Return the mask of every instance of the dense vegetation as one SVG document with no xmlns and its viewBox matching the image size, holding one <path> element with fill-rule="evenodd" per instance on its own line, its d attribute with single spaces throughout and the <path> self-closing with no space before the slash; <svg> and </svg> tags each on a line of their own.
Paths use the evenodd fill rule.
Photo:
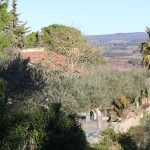
<svg viewBox="0 0 150 150">
<path fill-rule="evenodd" d="M 96 107 L 105 108 L 113 104 L 118 112 L 126 107 L 127 104 L 134 103 L 144 95 L 140 94 L 148 88 L 144 81 L 149 77 L 149 72 L 122 72 L 104 69 L 102 66 L 93 67 L 96 63 L 102 60 L 97 49 L 91 48 L 85 40 L 80 31 L 74 28 L 62 25 L 51 25 L 47 27 L 43 27 L 41 32 L 31 33 L 27 35 L 27 29 L 24 23 L 20 22 L 18 18 L 17 7 L 17 0 L 12 0 L 12 11 L 7 11 L 8 3 L 4 1 L 0 1 L 0 150 L 15 150 L 26 149 L 33 150 L 38 149 L 51 150 L 86 150 L 90 149 L 85 137 L 84 131 L 82 130 L 77 118 L 79 113 Z M 24 59 L 15 51 L 22 48 L 33 48 L 36 47 L 44 47 L 48 50 L 56 52 L 70 58 L 70 63 L 77 66 L 88 65 L 90 69 L 82 74 L 78 74 L 68 73 L 57 70 L 51 70 L 41 64 L 31 64 L 29 59 Z M 103 138 L 100 144 L 96 145 L 96 149 L 108 149 L 116 144 L 118 148 L 131 149 L 141 148 L 141 142 L 136 135 L 143 135 L 147 142 L 144 146 L 149 146 L 149 120 L 148 116 L 143 122 L 142 126 L 136 128 L 130 129 L 127 134 L 118 134 L 111 130 L 106 130 L 103 134 Z M 11 56 L 9 55 L 9 51 L 11 51 Z"/>
<path fill-rule="evenodd" d="M 82 35 L 80 31 L 72 27 L 69 27 L 64 25 L 60 25 L 54 24 L 55 25 L 50 25 L 41 29 L 41 32 L 33 32 L 30 34 L 26 36 L 27 42 L 26 46 L 27 48 L 40 47 L 45 47 L 47 50 L 56 52 L 56 53 L 65 55 L 65 56 L 69 57 L 69 60 L 72 65 L 76 65 L 80 66 L 84 64 L 96 64 L 103 61 L 99 53 L 100 49 L 94 47 L 94 48 L 90 46 Z"/>
<path fill-rule="evenodd" d="M 18 57 L 14 60 L 9 62 L 3 62 L 0 71 L 0 76 L 3 80 L 1 82 L 1 101 L 0 106 L 2 106 L 1 113 L 1 124 L 0 128 L 1 136 L 1 149 L 16 149 L 32 147 L 40 149 L 44 146 L 46 150 L 50 148 L 60 150 L 64 143 L 64 149 L 82 149 L 86 148 L 87 146 L 83 131 L 81 129 L 76 120 L 76 113 L 97 106 L 105 107 L 110 105 L 114 98 L 123 95 L 125 95 L 131 103 L 136 100 L 136 97 L 145 86 L 144 81 L 148 74 L 138 73 L 124 73 L 106 70 L 100 71 L 90 74 L 82 76 L 71 74 L 65 74 L 59 71 L 50 71 L 45 68 L 41 69 L 42 66 L 29 66 L 29 60 L 24 60 Z M 67 140 L 71 138 L 73 143 L 71 143 Z"/>
<path fill-rule="evenodd" d="M 17 12 L 17 4 L 16 0 L 12 0 L 12 7 L 11 11 L 8 11 L 8 2 L 6 1 L 1 0 L 0 3 L 0 59 L 4 59 L 7 52 L 6 51 L 7 48 L 10 47 L 14 50 L 14 49 L 16 50 L 25 47 L 26 39 L 25 41 L 25 36 L 28 31 L 29 28 L 27 28 L 25 27 L 26 23 L 21 22 L 19 19 L 19 14 Z"/>
<path fill-rule="evenodd" d="M 84 134 L 77 122 L 73 113 L 62 111 L 61 103 L 64 104 L 61 100 L 70 100 L 66 98 L 60 99 L 59 95 L 65 97 L 66 93 L 61 93 L 65 90 L 67 90 L 68 86 L 65 86 L 66 82 L 61 83 L 59 79 L 61 76 L 57 73 L 49 72 L 47 76 L 42 69 L 38 66 L 29 66 L 28 60 L 22 60 L 21 58 L 17 58 L 11 62 L 6 63 L 1 65 L 4 66 L 0 68 L 0 75 L 2 79 L 0 83 L 0 101 L 1 111 L 0 122 L 1 120 L 0 129 L 0 149 L 44 149 L 56 149 L 58 150 L 64 148 L 69 150 L 71 146 L 73 150 L 74 149 L 82 149 L 86 148 L 86 142 Z M 49 78 L 50 83 L 45 80 L 45 76 Z M 68 141 L 68 139 L 72 139 L 72 142 Z M 55 77 L 56 80 L 53 80 Z M 71 108 L 71 105 L 68 106 Z"/>
<path fill-rule="evenodd" d="M 92 149 L 98 150 L 102 150 L 106 149 L 107 150 L 112 149 L 129 150 L 149 150 L 150 144 L 150 123 L 150 116 L 147 114 L 145 114 L 143 119 L 141 121 L 141 125 L 133 127 L 132 127 L 125 133 L 117 133 L 112 129 L 107 129 L 102 133 L 103 137 L 100 143 L 92 146 L 95 147 Z"/>
</svg>

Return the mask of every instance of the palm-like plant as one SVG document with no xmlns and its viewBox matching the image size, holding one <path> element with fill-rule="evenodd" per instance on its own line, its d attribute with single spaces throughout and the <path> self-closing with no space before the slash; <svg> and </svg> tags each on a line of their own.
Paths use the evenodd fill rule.
<svg viewBox="0 0 150 150">
<path fill-rule="evenodd" d="M 149 29 L 147 26 L 146 31 L 148 35 L 148 37 L 147 42 L 141 43 L 141 52 L 143 55 L 143 61 L 142 62 L 143 66 L 147 68 L 148 69 L 150 69 L 150 27 Z"/>
<path fill-rule="evenodd" d="M 150 28 L 148 27 L 146 27 L 146 31 L 148 35 L 149 40 L 150 38 Z"/>
</svg>

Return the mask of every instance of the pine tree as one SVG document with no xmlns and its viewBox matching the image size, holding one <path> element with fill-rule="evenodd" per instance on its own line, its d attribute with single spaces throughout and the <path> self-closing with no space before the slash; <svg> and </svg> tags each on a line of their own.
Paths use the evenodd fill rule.
<svg viewBox="0 0 150 150">
<path fill-rule="evenodd" d="M 11 12 L 12 18 L 12 20 L 10 26 L 10 32 L 12 36 L 13 40 L 12 39 L 12 44 L 13 48 L 19 48 L 19 49 L 24 47 L 26 42 L 25 38 L 25 34 L 27 33 L 29 28 L 26 27 L 26 23 L 25 23 L 21 21 L 19 21 L 19 15 L 21 15 L 17 13 L 17 0 L 13 0 L 12 3 L 12 8 L 13 8 Z"/>
<path fill-rule="evenodd" d="M 42 34 L 38 31 L 37 30 L 35 37 L 36 35 L 36 41 L 35 46 L 38 47 L 42 45 L 42 41 L 41 36 L 40 34 Z"/>
<path fill-rule="evenodd" d="M 11 17 L 10 13 L 7 11 L 8 3 L 8 2 L 3 0 L 3 1 L 1 0 L 0 3 L 0 59 L 4 58 L 4 49 L 8 47 L 10 45 L 11 41 L 11 37 L 8 31 L 8 27 L 10 23 Z"/>
</svg>

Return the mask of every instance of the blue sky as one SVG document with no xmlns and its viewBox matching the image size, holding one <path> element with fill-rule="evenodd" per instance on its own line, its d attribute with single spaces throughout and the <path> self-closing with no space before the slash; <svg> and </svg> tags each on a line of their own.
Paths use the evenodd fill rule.
<svg viewBox="0 0 150 150">
<path fill-rule="evenodd" d="M 40 28 L 55 23 L 59 24 L 63 24 L 75 27 L 80 30 L 81 30 L 83 34 L 93 35 L 98 34 L 107 34 L 125 32 L 141 32 L 145 31 L 145 27 L 150 25 L 150 14 L 149 10 L 150 4 L 150 0 L 37 0 L 18 0 L 18 12 L 21 13 L 20 19 L 24 21 L 28 21 L 28 26 L 34 31 L 40 30 Z"/>
</svg>

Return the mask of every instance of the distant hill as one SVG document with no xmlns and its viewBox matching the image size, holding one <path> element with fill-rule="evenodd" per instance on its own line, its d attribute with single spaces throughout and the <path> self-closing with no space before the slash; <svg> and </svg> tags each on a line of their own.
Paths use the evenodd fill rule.
<svg viewBox="0 0 150 150">
<path fill-rule="evenodd" d="M 101 35 L 90 35 L 86 36 L 87 41 L 92 44 L 92 43 L 95 44 L 93 43 L 98 44 L 109 44 L 118 43 L 116 44 L 123 43 L 134 43 L 136 44 L 146 41 L 147 37 L 147 34 L 144 32 L 136 32 L 132 33 L 119 33 L 115 34 Z"/>
</svg>

